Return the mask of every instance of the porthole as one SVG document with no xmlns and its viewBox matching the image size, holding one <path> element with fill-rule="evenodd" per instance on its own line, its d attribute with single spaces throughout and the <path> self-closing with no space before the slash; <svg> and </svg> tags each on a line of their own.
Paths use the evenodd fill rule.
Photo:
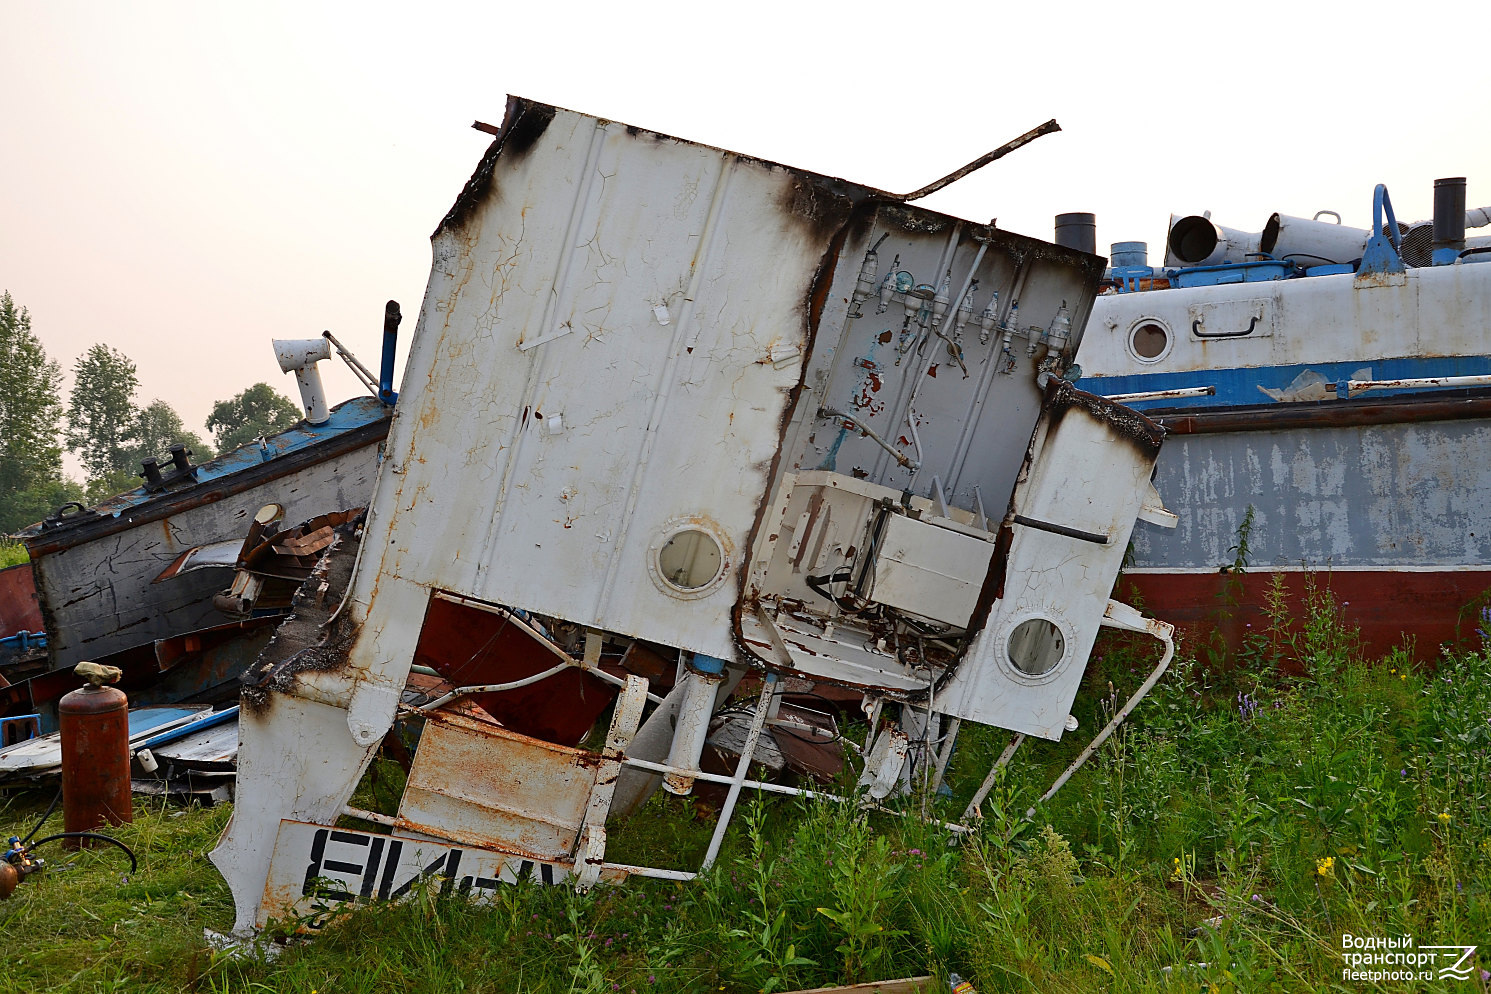
<svg viewBox="0 0 1491 994">
<path fill-rule="evenodd" d="M 1168 355 L 1173 343 L 1169 329 L 1163 322 L 1153 318 L 1142 318 L 1129 329 L 1128 346 L 1132 356 L 1142 362 L 1156 362 Z"/>
<path fill-rule="evenodd" d="M 711 594 L 721 583 L 730 565 L 729 544 L 709 521 L 694 515 L 668 523 L 650 551 L 648 567 L 654 581 L 662 591 L 680 599 L 693 599 Z"/>
<path fill-rule="evenodd" d="M 708 585 L 719 574 L 724 556 L 717 541 L 705 531 L 698 529 L 686 529 L 675 533 L 663 544 L 658 553 L 658 568 L 663 579 L 674 586 L 691 591 Z"/>
<path fill-rule="evenodd" d="M 1007 653 L 1010 662 L 1018 672 L 1027 677 L 1041 677 L 1051 672 L 1062 660 L 1066 653 L 1066 639 L 1060 627 L 1049 619 L 1037 617 L 1026 619 L 1014 627 L 1007 640 Z"/>
</svg>

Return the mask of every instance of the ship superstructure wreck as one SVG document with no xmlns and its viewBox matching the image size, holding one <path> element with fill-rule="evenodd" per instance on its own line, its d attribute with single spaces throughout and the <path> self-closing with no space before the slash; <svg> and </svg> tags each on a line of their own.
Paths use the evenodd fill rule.
<svg viewBox="0 0 1491 994">
<path fill-rule="evenodd" d="M 836 686 L 862 696 L 870 735 L 847 749 L 863 767 L 861 802 L 888 797 L 913 767 L 920 782 L 940 776 L 960 721 L 1058 740 L 1100 625 L 1153 634 L 1160 661 L 1115 723 L 1162 673 L 1171 656 L 1170 628 L 1108 598 L 1135 520 L 1173 521 L 1149 483 L 1163 432 L 1140 414 L 1078 390 L 1066 380 L 1104 268 L 1101 258 L 913 206 L 912 199 L 521 99 L 512 99 L 497 137 L 433 238 L 434 264 L 366 521 L 340 525 L 295 606 L 244 680 L 237 809 L 213 859 L 231 886 L 241 931 L 276 917 L 405 894 L 421 879 L 473 896 L 524 877 L 582 887 L 635 874 L 685 879 L 693 874 L 608 861 L 607 822 L 634 809 L 655 785 L 681 795 L 709 783 L 726 788 L 706 867 L 715 857 L 742 788 L 789 789 L 749 779 L 761 745 L 793 718 L 780 702 L 785 684 Z M 351 795 L 386 735 L 401 721 L 423 726 L 396 815 L 349 809 Z M 705 741 L 722 727 L 719 707 L 743 681 L 760 689 L 736 722 L 738 764 L 724 776 L 700 768 Z M 414 667 L 439 673 L 455 690 L 410 704 L 405 685 Z M 662 668 L 677 677 L 664 695 L 650 681 Z M 345 826 L 349 814 L 379 825 L 380 833 Z"/>
</svg>

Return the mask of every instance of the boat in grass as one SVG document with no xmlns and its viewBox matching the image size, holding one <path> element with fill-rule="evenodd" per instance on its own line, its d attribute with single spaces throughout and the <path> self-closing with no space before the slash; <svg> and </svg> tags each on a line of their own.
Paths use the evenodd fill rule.
<svg viewBox="0 0 1491 994">
<path fill-rule="evenodd" d="M 1182 625 L 1220 627 L 1232 638 L 1264 623 L 1268 588 L 1277 573 L 1296 602 L 1310 583 L 1329 590 L 1345 623 L 1359 627 L 1367 647 L 1380 654 L 1406 642 L 1421 659 L 1436 656 L 1442 643 L 1474 638 L 1491 584 L 1491 463 L 1483 457 L 1491 441 L 1491 363 L 1485 334 L 1491 326 L 1491 264 L 1491 238 L 1465 238 L 1466 227 L 1487 224 L 1491 211 L 1465 208 L 1464 179 L 1437 181 L 1434 221 L 1398 224 L 1385 187 L 1376 188 L 1371 230 L 1276 214 L 1256 233 L 1223 228 L 1206 216 L 1172 217 L 1164 267 L 1148 267 L 1141 242 L 1115 244 L 1108 292 L 1095 303 L 1079 356 L 1083 387 L 1141 410 L 1168 431 L 1154 483 L 1180 518 L 1174 530 L 1137 527 L 1123 589 L 1157 617 Z"/>
<path fill-rule="evenodd" d="M 38 714 L 43 731 L 55 727 L 55 701 L 78 685 L 71 668 L 81 661 L 105 662 L 124 671 L 120 685 L 136 705 L 236 698 L 236 678 L 265 644 L 318 555 L 369 501 L 396 397 L 391 376 L 400 313 L 392 301 L 385 312 L 382 378 L 376 378 L 327 333 L 319 339 L 275 342 L 283 370 L 296 373 L 307 417 L 299 424 L 196 465 L 182 446 L 174 446 L 167 461 L 144 460 L 141 486 L 89 508 L 74 503 L 20 533 L 30 562 L 0 572 L 0 692 L 0 716 Z M 315 364 L 336 352 L 347 360 L 372 393 L 328 408 Z"/>
</svg>

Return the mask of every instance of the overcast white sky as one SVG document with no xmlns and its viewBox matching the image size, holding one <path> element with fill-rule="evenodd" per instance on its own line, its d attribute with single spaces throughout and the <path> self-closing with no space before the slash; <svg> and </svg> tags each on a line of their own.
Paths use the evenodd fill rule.
<svg viewBox="0 0 1491 994">
<path fill-rule="evenodd" d="M 1273 211 L 1306 216 L 1330 207 L 1352 225 L 1369 226 L 1373 183 L 1387 182 L 1400 220 L 1429 217 L 1435 177 L 1466 174 L 1470 205 L 1491 204 L 1491 83 L 1476 46 L 1491 34 L 1491 3 L 1418 4 L 820 3 L 237 4 L 0 1 L 0 285 L 31 311 L 35 330 L 65 369 L 95 341 L 118 346 L 139 364 L 143 401 L 167 398 L 198 431 L 213 402 L 263 379 L 295 398 L 294 379 L 278 372 L 269 339 L 334 333 L 374 364 L 385 300 L 399 299 L 411 334 L 429 268 L 428 238 L 491 139 L 469 128 L 473 118 L 498 123 L 509 92 L 901 192 L 922 185 L 1052 116 L 1064 128 L 927 200 L 926 206 L 1050 239 L 1054 213 L 1096 211 L 1100 252 L 1113 240 L 1145 239 L 1159 262 L 1168 214 L 1210 210 L 1222 225 L 1256 231 Z M 333 399 L 355 394 L 358 384 L 339 366 L 325 370 Z"/>
</svg>

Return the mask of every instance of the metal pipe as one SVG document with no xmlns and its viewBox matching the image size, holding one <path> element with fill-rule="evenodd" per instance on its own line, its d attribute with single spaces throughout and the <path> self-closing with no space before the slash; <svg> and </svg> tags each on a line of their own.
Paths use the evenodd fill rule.
<svg viewBox="0 0 1491 994">
<path fill-rule="evenodd" d="M 819 408 L 819 418 L 836 418 L 848 423 L 844 427 L 857 431 L 878 444 L 895 459 L 897 463 L 915 472 L 920 469 L 920 463 L 911 459 L 899 451 L 873 430 L 854 417 L 836 409 L 824 406 Z"/>
<path fill-rule="evenodd" d="M 1246 262 L 1248 254 L 1259 252 L 1262 235 L 1256 232 L 1247 232 L 1218 225 L 1206 215 L 1194 215 L 1176 218 L 1172 214 L 1172 223 L 1167 235 L 1166 266 L 1207 266 Z"/>
<path fill-rule="evenodd" d="M 1010 153 L 1044 135 L 1060 131 L 1060 125 L 1052 119 L 976 159 L 955 171 L 911 193 L 900 195 L 889 195 L 894 199 L 908 202 L 920 199 L 935 192 Z"/>
<path fill-rule="evenodd" d="M 691 871 L 679 871 L 607 862 L 601 864 L 600 870 L 618 870 L 631 875 L 661 879 L 687 882 L 696 879 L 698 875 Z"/>
<path fill-rule="evenodd" d="M 1137 705 L 1150 691 L 1167 669 L 1174 654 L 1173 630 L 1168 630 L 1169 625 L 1158 629 L 1150 629 L 1150 633 L 1162 641 L 1164 648 L 1161 658 L 1151 674 L 1104 728 L 1040 798 L 1038 804 L 1049 800 L 1085 763 L 1122 723 Z M 1031 807 L 1026 813 L 1026 820 L 1034 818 L 1035 808 Z"/>
<path fill-rule="evenodd" d="M 329 341 L 336 350 L 339 356 L 371 392 L 376 398 L 379 394 L 379 382 L 351 351 L 344 346 L 329 330 L 323 330 L 322 337 Z"/>
<path fill-rule="evenodd" d="M 1466 177 L 1438 178 L 1434 182 L 1433 235 L 1431 259 L 1433 265 L 1447 265 L 1455 263 L 1465 246 L 1466 196 Z"/>
<path fill-rule="evenodd" d="M 1165 399 L 1179 399 L 1183 398 L 1215 395 L 1216 390 L 1215 386 L 1198 387 L 1130 393 L 1114 395 L 1106 395 L 1105 399 L 1116 403 L 1127 404 L 1145 401 Z"/>
<path fill-rule="evenodd" d="M 398 827 L 400 821 L 395 817 L 348 805 L 342 807 L 341 813 L 346 816 L 389 827 Z"/>
<path fill-rule="evenodd" d="M 412 711 L 423 713 L 432 712 L 450 701 L 460 697 L 478 693 L 489 693 L 509 691 L 526 687 L 558 674 L 576 664 L 572 662 L 565 662 L 538 673 L 522 679 L 505 683 L 458 687 L 425 705 L 411 708 Z"/>
<path fill-rule="evenodd" d="M 776 693 L 777 676 L 768 672 L 764 679 L 762 691 L 743 747 L 738 764 L 707 851 L 701 866 L 701 872 L 708 870 L 716 860 L 740 793 L 745 781 L 773 697 Z"/>
<path fill-rule="evenodd" d="M 665 791 L 677 795 L 686 795 L 692 791 L 694 776 L 699 767 L 718 688 L 724 681 L 723 667 L 716 673 L 701 672 L 691 667 L 686 672 L 683 680 L 685 688 L 679 708 L 668 758 L 669 764 L 682 771 L 665 775 L 662 785 Z"/>
<path fill-rule="evenodd" d="M 617 677 L 601 669 L 586 667 L 586 672 L 606 683 L 619 687 L 626 687 L 626 682 L 623 678 Z M 665 698 L 649 691 L 646 696 L 649 701 L 659 704 L 663 703 Z"/>
<path fill-rule="evenodd" d="M 1350 396 L 1373 389 L 1453 388 L 1491 385 L 1491 374 L 1474 374 L 1469 375 L 1378 380 L 1354 380 L 1338 381 L 1335 385 L 1338 397 Z"/>
<path fill-rule="evenodd" d="M 1015 514 L 1012 518 L 1014 523 L 1035 529 L 1095 544 L 1104 545 L 1108 544 L 1110 537 L 1106 535 L 1087 531 L 1055 523 L 1033 518 L 1020 514 Z"/>
<path fill-rule="evenodd" d="M 1268 254 L 1277 259 L 1295 260 L 1305 265 L 1342 264 L 1353 262 L 1361 257 L 1371 231 L 1318 220 L 1295 217 L 1275 213 L 1270 216 L 1258 240 L 1258 251 Z"/>
<path fill-rule="evenodd" d="M 379 398 L 386 406 L 393 406 L 397 398 L 393 381 L 397 335 L 402 316 L 398 302 L 390 299 L 385 306 L 384 332 L 379 385 Z"/>
<path fill-rule="evenodd" d="M 1096 223 L 1095 214 L 1087 212 L 1074 212 L 1055 215 L 1054 241 L 1058 245 L 1078 250 L 1092 255 L 1096 255 Z"/>
<path fill-rule="evenodd" d="M 1022 733 L 1016 733 L 1010 743 L 994 763 L 984 781 L 974 795 L 962 816 L 963 822 L 967 822 L 974 818 L 982 804 L 995 785 L 999 772 L 1010 760 L 1026 736 Z"/>
</svg>

